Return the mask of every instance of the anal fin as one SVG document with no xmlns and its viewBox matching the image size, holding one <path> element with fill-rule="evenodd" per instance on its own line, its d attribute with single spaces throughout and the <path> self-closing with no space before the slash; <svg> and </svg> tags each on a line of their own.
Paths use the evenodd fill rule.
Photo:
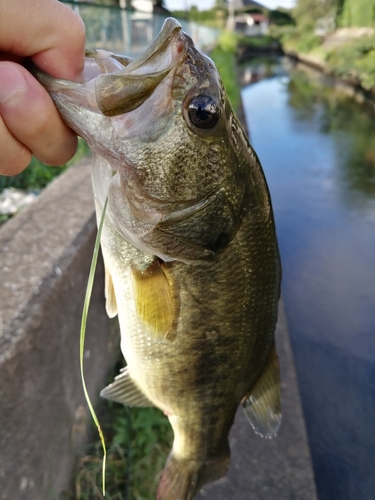
<svg viewBox="0 0 375 500">
<path fill-rule="evenodd" d="M 278 358 L 275 345 L 274 346 L 264 367 L 257 380 L 249 393 L 242 402 L 245 413 L 251 424 L 255 432 L 263 437 L 270 438 L 276 435 L 281 422 L 281 403 L 280 374 Z"/>
<path fill-rule="evenodd" d="M 145 396 L 131 378 L 128 369 L 124 368 L 118 376 L 115 377 L 115 381 L 106 387 L 100 392 L 100 396 L 106 399 L 112 400 L 130 407 L 150 407 L 155 405 Z"/>
</svg>

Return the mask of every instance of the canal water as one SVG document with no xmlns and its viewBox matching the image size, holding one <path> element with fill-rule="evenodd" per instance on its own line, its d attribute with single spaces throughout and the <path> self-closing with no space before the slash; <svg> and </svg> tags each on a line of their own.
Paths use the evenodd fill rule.
<svg viewBox="0 0 375 500">
<path fill-rule="evenodd" d="M 317 485 L 319 500 L 375 500 L 375 117 L 348 97 L 333 89 L 330 81 L 317 72 L 296 67 L 286 60 L 277 61 L 259 60 L 243 68 L 242 77 L 246 84 L 242 94 L 251 142 L 259 156 L 267 178 L 273 202 L 283 267 L 282 293 L 285 304 Z"/>
</svg>

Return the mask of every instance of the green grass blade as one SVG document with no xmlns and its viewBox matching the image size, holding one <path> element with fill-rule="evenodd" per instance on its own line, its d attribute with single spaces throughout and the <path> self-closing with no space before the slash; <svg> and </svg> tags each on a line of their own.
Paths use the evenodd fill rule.
<svg viewBox="0 0 375 500">
<path fill-rule="evenodd" d="M 88 312 L 92 291 L 97 262 L 100 246 L 100 241 L 108 200 L 106 199 L 103 209 L 95 243 L 86 291 L 82 315 L 80 334 L 80 366 L 81 376 L 84 393 L 91 415 L 98 430 L 99 437 L 102 445 L 103 451 L 102 482 L 103 496 L 105 496 L 105 472 L 107 452 L 103 433 L 89 396 L 86 385 L 84 375 L 83 358 L 84 360 L 84 346 L 86 329 Z"/>
</svg>

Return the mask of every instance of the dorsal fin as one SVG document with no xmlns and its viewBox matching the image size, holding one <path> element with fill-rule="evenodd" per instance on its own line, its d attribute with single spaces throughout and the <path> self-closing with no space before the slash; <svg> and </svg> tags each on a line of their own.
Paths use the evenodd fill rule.
<svg viewBox="0 0 375 500">
<path fill-rule="evenodd" d="M 141 391 L 131 378 L 128 369 L 124 368 L 111 384 L 106 387 L 101 391 L 100 396 L 104 398 L 118 402 L 131 407 L 149 407 L 154 405 Z"/>
<path fill-rule="evenodd" d="M 263 437 L 270 438 L 276 434 L 281 422 L 281 404 L 280 375 L 278 359 L 275 346 L 274 346 L 264 367 L 250 393 L 244 399 L 242 403 L 246 414 L 255 432 Z"/>
<path fill-rule="evenodd" d="M 118 312 L 116 299 L 115 292 L 113 284 L 112 277 L 106 266 L 105 268 L 105 285 L 106 311 L 109 317 L 112 318 L 116 316 Z"/>
<path fill-rule="evenodd" d="M 172 329 L 177 312 L 177 299 L 173 289 L 173 284 L 169 280 L 164 267 L 158 259 L 155 259 L 149 267 L 144 271 L 140 271 L 134 267 L 132 267 L 134 281 L 136 310 L 140 319 L 149 326 L 155 335 L 162 338 L 174 339 Z"/>
</svg>

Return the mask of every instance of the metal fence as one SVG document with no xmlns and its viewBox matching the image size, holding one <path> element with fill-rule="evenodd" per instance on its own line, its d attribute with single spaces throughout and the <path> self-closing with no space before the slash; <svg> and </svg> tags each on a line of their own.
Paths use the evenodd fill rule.
<svg viewBox="0 0 375 500">
<path fill-rule="evenodd" d="M 100 48 L 123 54 L 135 56 L 142 52 L 153 40 L 158 34 L 167 15 L 160 15 L 149 12 L 132 11 L 113 7 L 106 7 L 98 5 L 88 5 L 82 2 L 64 2 L 72 7 L 82 18 L 86 27 L 87 47 L 92 48 Z M 206 50 L 214 45 L 219 35 L 219 30 L 198 24 L 194 22 L 178 19 L 182 26 L 184 31 L 192 37 L 198 48 Z"/>
</svg>

